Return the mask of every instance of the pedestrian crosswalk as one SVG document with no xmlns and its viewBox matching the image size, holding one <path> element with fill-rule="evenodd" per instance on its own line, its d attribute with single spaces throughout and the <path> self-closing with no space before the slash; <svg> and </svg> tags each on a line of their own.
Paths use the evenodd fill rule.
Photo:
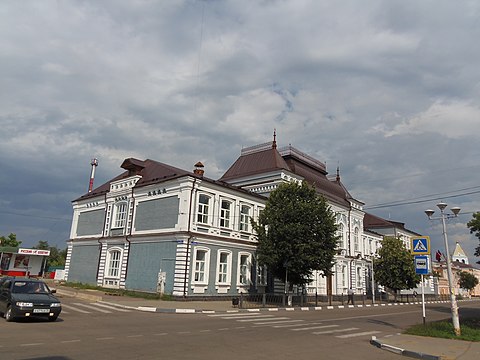
<svg viewBox="0 0 480 360">
<path fill-rule="evenodd" d="M 132 310 L 117 306 L 113 304 L 107 304 L 99 302 L 89 303 L 76 302 L 72 302 L 67 304 L 62 302 L 62 315 L 75 313 L 88 314 L 96 314 L 100 313 L 107 314 L 111 314 L 117 312 L 130 312 Z"/>
<path fill-rule="evenodd" d="M 349 327 L 343 326 L 329 322 L 315 321 L 310 321 L 299 319 L 293 319 L 289 317 L 257 312 L 251 312 L 242 313 L 213 314 L 208 316 L 243 323 L 255 328 L 268 327 L 278 329 L 283 329 L 295 332 L 302 332 L 309 333 L 313 335 L 331 335 L 341 339 L 345 339 L 357 337 L 369 337 L 381 333 L 381 331 L 366 331 L 356 327 Z"/>
</svg>

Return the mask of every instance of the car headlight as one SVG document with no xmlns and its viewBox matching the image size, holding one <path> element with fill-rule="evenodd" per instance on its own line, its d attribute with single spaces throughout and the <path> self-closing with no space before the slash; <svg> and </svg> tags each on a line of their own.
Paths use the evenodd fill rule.
<svg viewBox="0 0 480 360">
<path fill-rule="evenodd" d="M 33 307 L 33 303 L 29 302 L 16 302 L 16 306 L 21 307 Z"/>
<path fill-rule="evenodd" d="M 51 303 L 50 307 L 61 307 L 61 303 Z"/>
</svg>

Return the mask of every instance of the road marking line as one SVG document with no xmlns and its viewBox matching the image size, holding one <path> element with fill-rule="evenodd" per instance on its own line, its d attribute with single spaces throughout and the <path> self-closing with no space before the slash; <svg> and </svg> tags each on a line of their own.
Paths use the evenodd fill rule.
<svg viewBox="0 0 480 360">
<path fill-rule="evenodd" d="M 62 343 L 70 343 L 79 342 L 82 340 L 78 339 L 74 339 L 76 340 L 66 340 L 60 342 Z"/>
<path fill-rule="evenodd" d="M 289 320 L 274 321 L 268 322 L 264 322 L 254 323 L 257 325 L 261 325 L 268 324 L 266 325 L 277 324 L 287 323 L 298 322 L 304 322 L 304 320 L 293 320 L 291 319 Z M 272 319 L 265 319 L 268 320 L 273 320 L 286 319 L 290 319 L 288 318 L 274 318 Z"/>
<path fill-rule="evenodd" d="M 258 313 L 244 313 L 235 312 L 235 313 L 220 314 L 210 315 L 207 316 L 211 317 L 221 317 L 227 319 L 227 318 L 244 317 L 248 317 L 259 316 L 262 314 Z"/>
<path fill-rule="evenodd" d="M 115 338 L 113 337 L 103 337 L 101 338 L 96 338 L 97 341 L 109 340 L 113 340 Z"/>
<path fill-rule="evenodd" d="M 156 333 L 152 335 L 156 336 L 164 336 L 169 334 L 167 333 Z"/>
<path fill-rule="evenodd" d="M 40 346 L 45 344 L 43 343 L 29 343 L 25 344 L 21 344 L 20 346 L 26 347 L 29 346 Z"/>
<path fill-rule="evenodd" d="M 281 325 L 271 326 L 274 328 L 281 328 L 292 327 L 305 326 L 314 325 L 318 325 L 323 324 L 320 322 L 318 323 L 314 323 L 306 324 L 302 323 L 285 325 Z"/>
<path fill-rule="evenodd" d="M 111 313 L 111 311 L 100 309 L 94 306 L 89 305 L 81 303 L 75 303 L 73 304 L 79 306 L 83 307 L 97 311 L 104 313 Z"/>
<path fill-rule="evenodd" d="M 117 311 L 122 312 L 131 312 L 131 310 L 129 310 L 122 308 L 117 307 L 104 304 L 100 303 L 97 302 L 96 305 L 101 307 Z"/>
<path fill-rule="evenodd" d="M 86 313 L 87 314 L 91 312 L 79 309 L 76 308 L 68 305 L 66 305 L 62 303 L 62 308 L 64 308 L 64 307 L 72 310 L 75 311 L 82 313 Z M 63 311 L 62 311 L 62 313 L 67 313 Z"/>
<path fill-rule="evenodd" d="M 218 331 L 225 331 L 230 329 L 228 328 L 222 328 L 218 329 Z"/>
<path fill-rule="evenodd" d="M 318 332 L 314 332 L 311 334 L 319 335 L 324 334 L 328 334 L 340 332 L 352 331 L 353 330 L 358 330 L 358 328 L 349 328 L 345 329 L 341 329 L 326 331 Z"/>
<path fill-rule="evenodd" d="M 128 335 L 127 338 L 137 338 L 142 337 L 145 335 L 139 334 L 137 335 Z"/>
<path fill-rule="evenodd" d="M 249 322 L 261 320 L 268 320 L 267 318 L 271 317 L 275 317 L 272 315 L 263 315 L 255 318 L 245 319 L 239 319 L 236 321 L 241 322 Z"/>
<path fill-rule="evenodd" d="M 291 329 L 291 331 L 304 331 L 317 329 L 328 328 L 334 327 L 338 327 L 340 325 L 322 325 L 324 326 L 319 326 L 303 328 Z"/>
<path fill-rule="evenodd" d="M 352 334 L 342 335 L 335 336 L 338 338 L 345 338 L 356 337 L 360 336 L 371 335 L 380 333 L 380 331 L 371 331 L 367 332 L 356 333 Z"/>
<path fill-rule="evenodd" d="M 201 334 L 203 332 L 210 332 L 213 330 L 207 329 L 203 330 L 200 330 Z"/>
</svg>

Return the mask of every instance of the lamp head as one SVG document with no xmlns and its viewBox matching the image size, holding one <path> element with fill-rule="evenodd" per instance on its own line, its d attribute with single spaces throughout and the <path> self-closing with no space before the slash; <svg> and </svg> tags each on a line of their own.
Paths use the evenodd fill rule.
<svg viewBox="0 0 480 360">
<path fill-rule="evenodd" d="M 447 206 L 447 204 L 443 202 L 441 202 L 437 204 L 437 206 L 443 213 L 443 211 Z"/>
<path fill-rule="evenodd" d="M 452 207 L 451 210 L 455 217 L 457 216 L 461 209 L 459 208 L 461 207 Z"/>
<path fill-rule="evenodd" d="M 431 218 L 435 211 L 430 209 L 426 210 L 425 211 L 425 212 L 428 218 Z"/>
</svg>

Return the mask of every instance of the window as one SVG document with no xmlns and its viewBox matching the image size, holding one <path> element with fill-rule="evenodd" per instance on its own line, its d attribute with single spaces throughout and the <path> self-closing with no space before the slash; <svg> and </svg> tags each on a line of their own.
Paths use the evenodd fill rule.
<svg viewBox="0 0 480 360">
<path fill-rule="evenodd" d="M 347 266 L 342 264 L 341 269 L 342 287 L 347 287 Z"/>
<path fill-rule="evenodd" d="M 230 210 L 231 206 L 231 202 L 226 200 L 222 200 L 221 202 L 220 217 L 220 227 L 229 228 L 230 226 L 230 216 L 231 212 Z"/>
<path fill-rule="evenodd" d="M 202 194 L 200 194 L 198 204 L 198 210 L 197 221 L 200 223 L 207 224 L 208 222 L 209 205 L 210 197 L 206 195 Z"/>
<path fill-rule="evenodd" d="M 116 203 L 115 218 L 114 228 L 124 228 L 126 220 L 127 212 L 127 203 L 125 202 L 121 202 L 117 204 Z"/>
<path fill-rule="evenodd" d="M 238 283 L 241 285 L 248 285 L 250 280 L 250 271 L 251 255 L 249 254 L 239 254 L 239 269 Z"/>
<path fill-rule="evenodd" d="M 361 267 L 357 267 L 357 288 L 362 288 L 362 271 Z"/>
<path fill-rule="evenodd" d="M 226 284 L 231 282 L 230 281 L 231 253 L 229 252 L 224 251 L 220 251 L 218 255 L 217 277 L 217 282 L 222 284 Z"/>
<path fill-rule="evenodd" d="M 267 271 L 266 266 L 257 266 L 257 285 L 262 286 L 266 286 L 267 284 Z"/>
<path fill-rule="evenodd" d="M 249 231 L 250 211 L 250 206 L 245 205 L 241 205 L 240 210 L 240 219 L 239 230 L 242 231 Z"/>
<path fill-rule="evenodd" d="M 209 251 L 206 249 L 195 249 L 195 255 L 194 260 L 195 258 L 194 269 L 194 274 L 193 278 L 194 282 L 203 284 L 208 283 L 208 279 L 209 257 Z"/>
<path fill-rule="evenodd" d="M 360 229 L 356 228 L 354 230 L 354 251 L 356 252 L 360 252 L 359 235 L 359 230 Z"/>
<path fill-rule="evenodd" d="M 338 238 L 337 243 L 338 248 L 343 249 L 345 248 L 344 241 L 344 227 L 343 223 L 339 223 L 341 224 L 338 224 L 337 233 Z"/>
<path fill-rule="evenodd" d="M 121 255 L 121 251 L 119 250 L 111 250 L 108 252 L 107 259 L 107 277 L 119 278 L 120 273 Z"/>
</svg>

